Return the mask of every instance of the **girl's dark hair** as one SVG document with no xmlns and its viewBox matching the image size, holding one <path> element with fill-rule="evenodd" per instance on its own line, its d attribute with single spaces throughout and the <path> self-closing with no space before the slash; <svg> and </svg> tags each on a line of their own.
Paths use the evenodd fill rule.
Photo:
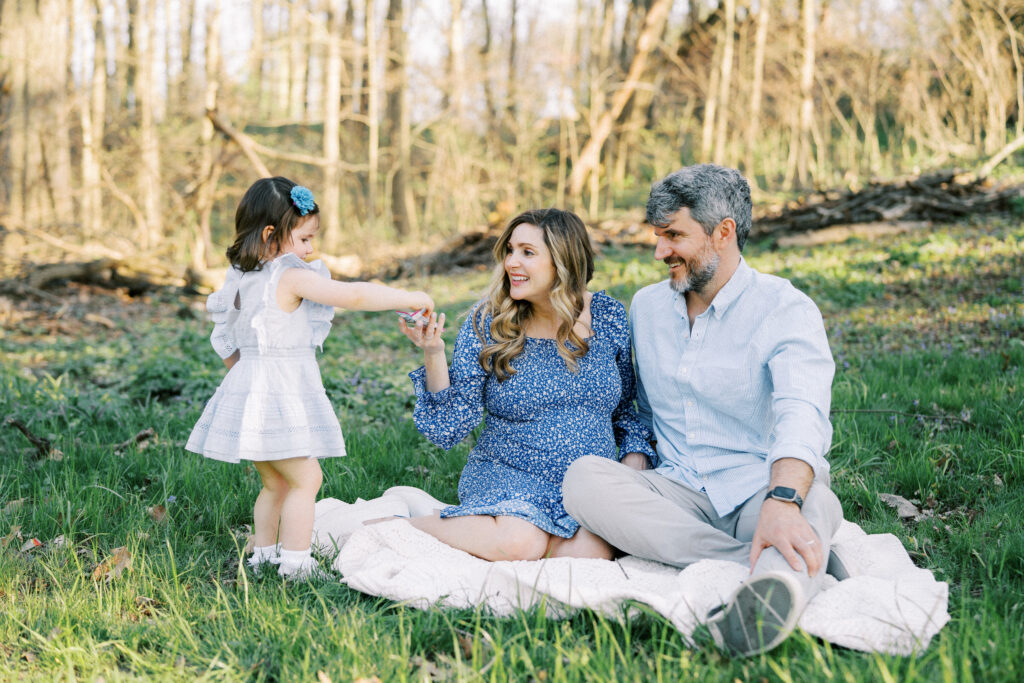
<svg viewBox="0 0 1024 683">
<path fill-rule="evenodd" d="M 227 251 L 227 256 L 231 264 L 246 272 L 260 269 L 267 253 L 277 253 L 290 238 L 292 230 L 301 219 L 320 212 L 317 204 L 303 216 L 292 201 L 291 190 L 297 184 L 286 178 L 279 176 L 257 180 L 246 192 L 239 204 L 235 216 L 235 241 Z M 263 229 L 268 225 L 274 228 L 266 242 L 262 238 Z"/>
</svg>

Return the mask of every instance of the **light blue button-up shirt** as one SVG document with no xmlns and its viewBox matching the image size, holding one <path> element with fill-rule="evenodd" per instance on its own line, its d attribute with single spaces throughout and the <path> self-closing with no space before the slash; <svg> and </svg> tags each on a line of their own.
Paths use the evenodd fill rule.
<svg viewBox="0 0 1024 683">
<path fill-rule="evenodd" d="M 742 258 L 736 271 L 690 328 L 685 297 L 671 290 L 668 280 L 643 288 L 634 296 L 629 314 L 637 368 L 639 414 L 651 426 L 657 440 L 657 472 L 697 490 L 705 490 L 718 515 L 728 514 L 768 483 L 771 464 L 779 458 L 796 458 L 812 466 L 817 477 L 829 471 L 825 457 L 833 432 L 829 416 L 834 365 L 821 315 L 815 304 L 787 280 L 752 270 Z"/>
</svg>

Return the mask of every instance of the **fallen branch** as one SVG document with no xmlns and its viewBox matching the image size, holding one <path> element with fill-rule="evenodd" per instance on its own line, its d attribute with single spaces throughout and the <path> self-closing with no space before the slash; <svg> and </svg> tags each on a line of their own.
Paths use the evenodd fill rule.
<svg viewBox="0 0 1024 683">
<path fill-rule="evenodd" d="M 52 458 L 58 460 L 63 457 L 62 452 L 55 448 L 49 440 L 38 436 L 32 433 L 25 424 L 16 418 L 8 416 L 4 423 L 19 430 L 32 444 L 35 448 L 40 459 Z"/>
<path fill-rule="evenodd" d="M 925 414 L 895 410 L 881 409 L 833 409 L 830 413 L 846 413 L 877 414 L 896 415 L 919 419 L 954 422 L 958 422 L 968 425 L 972 424 L 969 420 L 959 416 L 947 415 Z"/>
</svg>

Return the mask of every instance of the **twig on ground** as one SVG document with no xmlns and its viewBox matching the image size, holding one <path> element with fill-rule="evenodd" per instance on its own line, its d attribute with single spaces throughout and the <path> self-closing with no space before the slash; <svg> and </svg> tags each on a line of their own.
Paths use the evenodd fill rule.
<svg viewBox="0 0 1024 683">
<path fill-rule="evenodd" d="M 969 419 L 953 415 L 947 415 L 925 414 L 919 413 L 885 409 L 831 409 L 832 413 L 886 414 L 897 415 L 914 418 L 915 419 L 919 418 L 927 420 L 953 421 L 965 424 L 972 424 Z"/>
<path fill-rule="evenodd" d="M 32 443 L 41 459 L 50 458 L 60 459 L 63 455 L 59 450 L 55 448 L 49 440 L 38 436 L 32 433 L 25 424 L 16 418 L 12 417 L 6 417 L 5 424 L 16 428 Z"/>
</svg>

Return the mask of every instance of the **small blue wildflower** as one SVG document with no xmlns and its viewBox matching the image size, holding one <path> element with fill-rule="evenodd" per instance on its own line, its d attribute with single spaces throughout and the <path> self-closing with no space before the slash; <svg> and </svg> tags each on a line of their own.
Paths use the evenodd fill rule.
<svg viewBox="0 0 1024 683">
<path fill-rule="evenodd" d="M 176 498 L 177 497 L 174 495 L 168 496 L 166 503 L 170 504 L 176 502 Z"/>
<path fill-rule="evenodd" d="M 313 194 L 307 187 L 295 185 L 289 193 L 293 203 L 299 211 L 301 216 L 305 216 L 315 207 L 315 203 Z"/>
</svg>

